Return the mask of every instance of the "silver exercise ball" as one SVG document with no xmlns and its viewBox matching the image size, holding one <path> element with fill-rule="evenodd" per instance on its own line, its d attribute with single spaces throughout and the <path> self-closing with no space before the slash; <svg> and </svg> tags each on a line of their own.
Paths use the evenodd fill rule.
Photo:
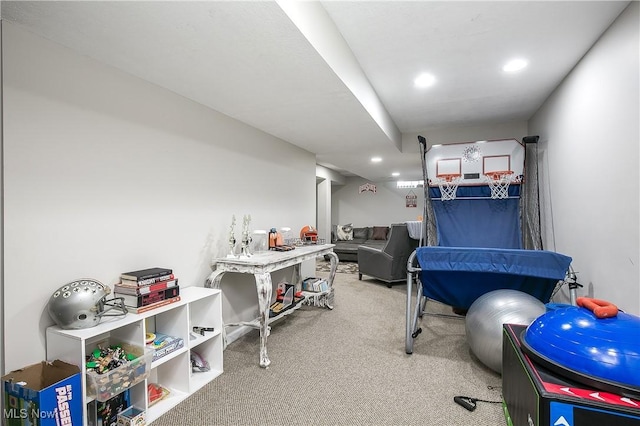
<svg viewBox="0 0 640 426">
<path fill-rule="evenodd" d="M 468 310 L 465 320 L 465 328 L 468 345 L 475 356 L 485 365 L 498 373 L 502 373 L 502 354 L 503 324 L 507 323 L 527 326 L 546 311 L 545 305 L 534 297 L 521 291 L 504 289 L 505 290 L 496 290 L 486 293 L 475 300 Z"/>
</svg>

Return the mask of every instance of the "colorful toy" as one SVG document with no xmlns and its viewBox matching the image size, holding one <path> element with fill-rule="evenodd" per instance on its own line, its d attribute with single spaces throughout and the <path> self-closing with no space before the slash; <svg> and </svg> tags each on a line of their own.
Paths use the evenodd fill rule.
<svg viewBox="0 0 640 426">
<path fill-rule="evenodd" d="M 86 363 L 87 371 L 93 371 L 98 374 L 102 374 L 119 367 L 125 364 L 126 362 L 134 360 L 136 356 L 130 353 L 126 353 L 121 346 L 116 345 L 105 348 L 96 348 L 91 354 L 87 356 Z"/>
<path fill-rule="evenodd" d="M 163 399 L 167 397 L 171 393 L 168 389 L 155 383 L 150 383 L 147 385 L 148 393 L 148 402 L 149 406 L 151 406 Z"/>
</svg>

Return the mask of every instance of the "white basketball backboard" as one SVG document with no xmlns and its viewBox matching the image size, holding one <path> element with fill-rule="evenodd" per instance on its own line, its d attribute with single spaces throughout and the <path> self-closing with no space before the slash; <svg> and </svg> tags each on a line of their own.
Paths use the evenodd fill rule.
<svg viewBox="0 0 640 426">
<path fill-rule="evenodd" d="M 482 185 L 486 183 L 485 174 L 498 171 L 511 171 L 516 178 L 524 175 L 525 146 L 516 139 L 499 140 L 483 141 L 435 145 L 428 149 L 425 156 L 427 169 L 427 174 L 430 186 L 435 186 L 438 178 L 447 175 L 457 174 L 461 175 L 460 186 Z"/>
</svg>

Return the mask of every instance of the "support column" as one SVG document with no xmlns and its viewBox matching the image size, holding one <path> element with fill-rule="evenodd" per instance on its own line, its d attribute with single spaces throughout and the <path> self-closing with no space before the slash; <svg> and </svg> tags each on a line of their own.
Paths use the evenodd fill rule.
<svg viewBox="0 0 640 426">
<path fill-rule="evenodd" d="M 316 225 L 319 233 L 318 237 L 325 239 L 326 244 L 331 242 L 331 179 L 323 179 L 317 182 L 317 223 Z"/>
</svg>

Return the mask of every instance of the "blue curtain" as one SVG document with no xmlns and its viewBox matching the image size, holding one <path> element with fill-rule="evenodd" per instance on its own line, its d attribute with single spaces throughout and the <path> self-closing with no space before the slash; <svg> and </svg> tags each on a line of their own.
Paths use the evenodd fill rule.
<svg viewBox="0 0 640 426">
<path fill-rule="evenodd" d="M 435 213 L 439 246 L 450 247 L 478 247 L 516 249 L 522 249 L 519 210 L 519 198 L 497 199 L 457 199 L 448 201 L 434 200 L 432 202 Z"/>
</svg>

